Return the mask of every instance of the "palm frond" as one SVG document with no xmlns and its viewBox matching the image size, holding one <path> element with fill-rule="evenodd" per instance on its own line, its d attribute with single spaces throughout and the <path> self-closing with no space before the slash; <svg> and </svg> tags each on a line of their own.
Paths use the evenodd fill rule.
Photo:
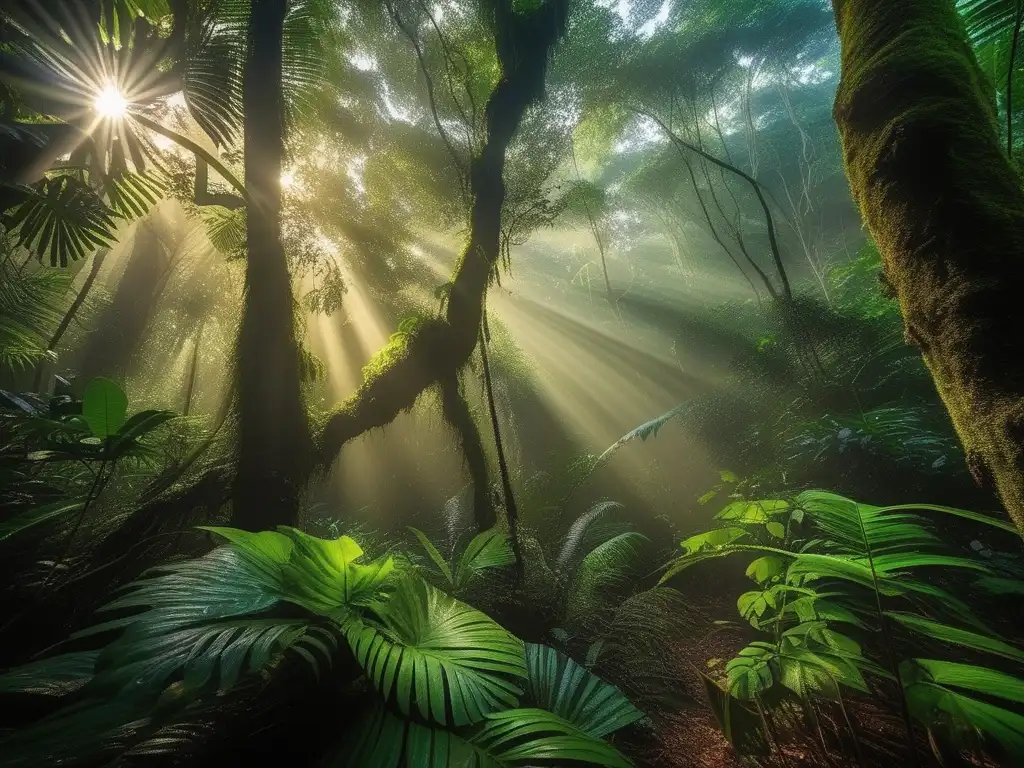
<svg viewBox="0 0 1024 768">
<path fill-rule="evenodd" d="M 980 733 L 999 744 L 1014 763 L 1024 757 L 1024 715 L 970 695 L 966 692 L 1013 702 L 1018 707 L 1024 703 L 1024 680 L 995 670 L 967 664 L 927 659 L 912 659 L 903 663 L 900 669 L 907 703 L 912 716 L 929 728 L 939 729 L 955 742 L 971 744 L 973 740 L 963 738 Z"/>
<path fill-rule="evenodd" d="M 959 0 L 957 7 L 969 37 L 974 45 L 981 46 L 1004 38 L 1008 39 L 1012 31 L 1020 9 L 1016 0 Z"/>
<path fill-rule="evenodd" d="M 17 193 L 18 203 L 3 213 L 3 225 L 17 236 L 17 246 L 30 249 L 41 262 L 47 256 L 51 266 L 66 267 L 69 262 L 83 258 L 98 247 L 111 247 L 115 239 L 117 213 L 105 204 L 88 185 L 74 175 L 63 174 L 44 179 L 31 187 L 7 187 Z"/>
<path fill-rule="evenodd" d="M 550 711 L 589 735 L 601 738 L 640 719 L 643 715 L 616 687 L 607 683 L 557 650 L 543 645 L 526 644 L 526 656 L 528 672 L 527 695 L 533 705 Z"/>
<path fill-rule="evenodd" d="M 400 768 L 404 766 L 433 766 L 437 768 L 510 768 L 545 763 L 554 758 L 561 762 L 606 768 L 629 768 L 632 764 L 610 745 L 582 731 L 556 715 L 541 709 L 513 709 L 492 715 L 478 728 L 465 732 L 455 732 L 403 720 L 381 706 L 366 714 L 356 728 L 357 737 L 324 762 L 331 768 Z"/>
<path fill-rule="evenodd" d="M 29 367 L 48 357 L 47 346 L 51 332 L 62 320 L 63 298 L 71 281 L 67 273 L 47 269 L 26 271 L 15 269 L 6 259 L 0 269 L 0 314 L 3 318 L 0 328 L 0 368 L 15 370 Z"/>
<path fill-rule="evenodd" d="M 406 578 L 381 612 L 381 625 L 367 620 L 354 619 L 346 625 L 346 636 L 357 660 L 381 695 L 407 716 L 414 714 L 439 724 L 467 725 L 501 709 L 515 706 L 521 693 L 516 681 L 526 676 L 523 643 L 482 613 L 460 602 L 418 579 Z"/>
<path fill-rule="evenodd" d="M 108 206 L 117 215 L 125 219 L 134 219 L 144 217 L 157 202 L 166 196 L 168 188 L 168 181 L 163 175 L 155 171 L 135 173 L 125 171 L 118 174 L 105 177 L 102 190 L 106 197 Z"/>
<path fill-rule="evenodd" d="M 485 570 L 511 565 L 515 560 L 508 534 L 496 528 L 492 528 L 476 535 L 469 543 L 460 558 L 454 574 L 454 585 L 458 588 L 464 588 Z"/>
<path fill-rule="evenodd" d="M 237 258 L 244 255 L 246 247 L 246 212 L 244 208 L 240 208 L 233 210 L 219 206 L 205 206 L 202 210 L 201 214 L 206 226 L 207 235 L 212 245 L 220 252 L 231 258 Z"/>
<path fill-rule="evenodd" d="M 556 571 L 563 574 L 568 574 L 589 549 L 587 546 L 590 530 L 614 511 L 624 508 L 620 503 L 612 501 L 604 501 L 596 504 L 576 519 L 563 539 L 556 563 Z"/>
<path fill-rule="evenodd" d="M 630 569 L 635 565 L 642 544 L 647 538 L 637 532 L 629 531 L 617 535 L 594 548 L 582 559 L 572 575 L 566 595 L 567 612 L 571 622 L 579 619 L 591 621 L 596 620 L 601 611 L 607 604 L 611 593 L 625 585 Z"/>
<path fill-rule="evenodd" d="M 207 14 L 197 13 L 187 20 L 189 31 L 186 35 L 183 68 L 183 93 L 189 113 L 217 146 L 230 146 L 240 137 L 242 122 L 242 71 L 248 27 L 249 3 L 232 1 L 209 4 Z"/>
</svg>

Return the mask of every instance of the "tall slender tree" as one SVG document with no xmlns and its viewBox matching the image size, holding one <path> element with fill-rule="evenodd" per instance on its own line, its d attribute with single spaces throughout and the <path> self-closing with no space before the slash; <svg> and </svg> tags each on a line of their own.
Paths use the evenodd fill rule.
<svg viewBox="0 0 1024 768">
<path fill-rule="evenodd" d="M 303 469 L 309 457 L 309 431 L 300 382 L 300 352 L 296 336 L 291 281 L 281 237 L 281 180 L 285 148 L 285 107 L 282 83 L 284 22 L 288 9 L 288 0 L 252 0 L 243 86 L 245 185 L 250 198 L 246 237 L 247 252 L 244 306 L 237 348 L 237 402 L 239 421 L 238 464 L 233 493 L 233 522 L 253 531 L 296 520 Z"/>
</svg>

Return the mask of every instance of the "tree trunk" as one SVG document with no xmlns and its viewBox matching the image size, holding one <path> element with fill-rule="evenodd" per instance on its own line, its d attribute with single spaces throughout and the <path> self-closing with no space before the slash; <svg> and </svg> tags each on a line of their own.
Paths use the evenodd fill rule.
<svg viewBox="0 0 1024 768">
<path fill-rule="evenodd" d="M 88 274 L 81 288 L 48 342 L 47 352 L 55 352 L 58 345 L 92 288 L 110 249 L 101 248 L 95 254 Z M 36 368 L 33 384 L 33 391 L 40 392 L 45 367 L 50 364 L 45 361 L 41 361 Z"/>
<path fill-rule="evenodd" d="M 833 0 L 842 47 L 842 75 L 833 112 L 841 134 L 847 174 L 855 199 L 882 256 L 884 277 L 899 302 L 909 342 L 919 346 L 966 451 L 968 463 L 977 482 L 996 491 L 1018 527 L 1024 531 L 1024 314 L 1020 311 L 1024 289 L 1024 192 L 999 137 L 995 108 L 986 94 L 985 78 L 964 35 L 953 0 Z"/>
<path fill-rule="evenodd" d="M 496 2 L 494 29 L 502 76 L 490 95 L 486 108 L 486 143 L 469 165 L 473 199 L 468 243 L 455 270 L 444 320 L 424 319 L 401 345 L 388 344 L 366 368 L 367 373 L 359 390 L 330 417 L 319 439 L 319 464 L 328 466 L 348 440 L 390 422 L 399 412 L 412 407 L 420 394 L 435 382 L 460 370 L 467 363 L 477 342 L 485 296 L 492 269 L 500 255 L 501 213 L 505 192 L 503 177 L 506 151 L 527 108 L 542 97 L 548 56 L 566 29 L 567 0 L 550 0 L 528 14 L 514 12 L 510 0 Z"/>
<path fill-rule="evenodd" d="M 238 468 L 233 491 L 233 525 L 254 531 L 296 523 L 299 496 L 309 453 L 309 436 L 307 416 L 300 389 L 300 357 L 296 336 L 290 275 L 280 237 L 281 193 L 280 179 L 284 154 L 284 107 L 282 89 L 283 28 L 288 0 L 253 0 L 243 87 L 245 183 L 251 201 L 247 218 L 247 250 L 244 307 L 237 347 L 236 385 L 239 422 Z"/>
<path fill-rule="evenodd" d="M 201 339 L 205 324 L 205 320 L 201 319 L 196 332 L 190 362 L 183 407 L 182 415 L 188 417 L 190 413 L 194 394 L 194 390 L 197 374 L 198 361 Z"/>
</svg>

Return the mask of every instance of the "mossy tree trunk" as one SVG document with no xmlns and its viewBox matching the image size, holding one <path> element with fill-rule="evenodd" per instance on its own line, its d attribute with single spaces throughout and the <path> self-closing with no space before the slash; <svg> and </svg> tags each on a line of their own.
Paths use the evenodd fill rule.
<svg viewBox="0 0 1024 768">
<path fill-rule="evenodd" d="M 282 164 L 284 156 L 284 106 L 282 86 L 283 30 L 288 0 L 253 0 L 243 86 L 245 185 L 251 201 L 247 218 L 247 253 L 244 306 L 237 347 L 236 389 L 239 424 L 238 464 L 233 493 L 233 524 L 253 531 L 296 522 L 299 499 L 309 455 L 309 426 L 300 386 L 300 355 L 296 336 L 290 276 L 280 233 Z"/>
<path fill-rule="evenodd" d="M 542 97 L 547 63 L 553 48 L 566 29 L 567 0 L 548 0 L 530 12 L 514 12 L 511 0 L 498 0 L 494 4 L 494 35 L 502 74 L 486 105 L 486 143 L 469 165 L 472 200 L 469 241 L 455 269 L 444 319 L 425 319 L 399 343 L 393 343 L 380 352 L 367 367 L 361 388 L 329 418 L 320 436 L 319 463 L 329 465 L 346 442 L 374 428 L 386 425 L 401 411 L 411 408 L 421 393 L 440 380 L 449 379 L 467 363 L 477 343 L 486 291 L 494 266 L 500 255 L 501 214 L 505 193 L 503 174 L 506 152 L 527 108 Z"/>
<path fill-rule="evenodd" d="M 998 134 L 996 111 L 987 94 L 987 86 L 960 23 L 953 0 L 833 0 L 842 48 L 842 75 L 833 112 L 841 135 L 847 174 L 855 199 L 883 258 L 883 278 L 899 302 L 909 342 L 919 346 L 966 451 L 974 479 L 997 492 L 1014 522 L 1024 531 L 1024 311 L 1024 192 Z"/>
</svg>

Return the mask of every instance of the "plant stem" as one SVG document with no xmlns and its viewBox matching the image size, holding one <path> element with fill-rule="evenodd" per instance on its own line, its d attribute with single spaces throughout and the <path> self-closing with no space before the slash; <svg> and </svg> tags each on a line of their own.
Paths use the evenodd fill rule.
<svg viewBox="0 0 1024 768">
<path fill-rule="evenodd" d="M 853 739 L 855 753 L 857 758 L 858 765 L 862 768 L 866 765 L 860 742 L 855 725 L 850 716 L 846 707 L 842 695 L 837 686 L 837 700 L 842 714 Z"/>
<path fill-rule="evenodd" d="M 517 581 L 523 578 L 523 561 L 518 532 L 518 512 L 502 441 L 499 423 L 493 393 L 489 362 L 486 348 L 487 344 L 484 331 L 487 326 L 485 307 L 480 334 L 480 345 L 487 401 L 494 435 L 505 504 L 511 546 L 515 559 Z"/>
<path fill-rule="evenodd" d="M 789 762 L 782 748 L 776 733 L 769 720 L 768 715 L 765 711 L 758 697 L 754 697 L 753 701 L 762 722 L 766 738 L 777 753 L 784 766 L 789 766 Z"/>
<path fill-rule="evenodd" d="M 90 270 L 82 286 L 51 337 L 47 345 L 47 352 L 55 352 L 56 348 L 70 324 L 87 297 L 100 271 L 106 257 L 109 252 L 108 248 L 101 248 L 94 255 Z M 33 382 L 33 391 L 39 392 L 42 385 L 42 380 L 45 362 L 41 362 L 37 364 Z"/>
</svg>

